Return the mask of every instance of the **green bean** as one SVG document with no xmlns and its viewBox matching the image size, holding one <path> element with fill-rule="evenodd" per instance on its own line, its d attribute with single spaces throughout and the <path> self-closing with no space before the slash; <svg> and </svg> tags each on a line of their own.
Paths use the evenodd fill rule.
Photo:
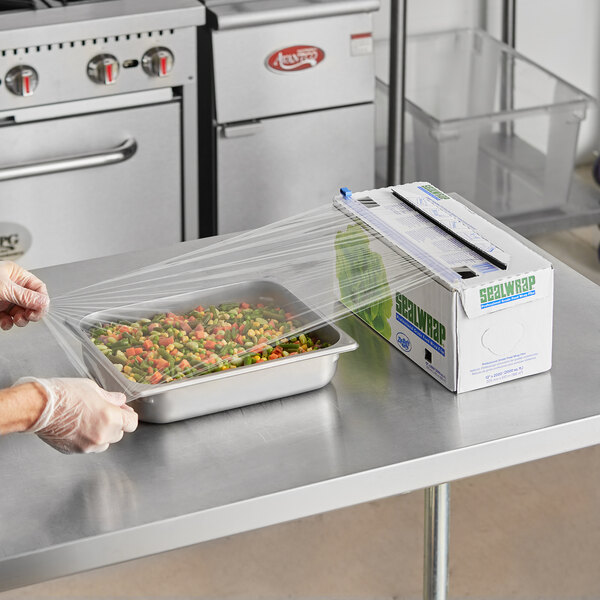
<svg viewBox="0 0 600 600">
<path fill-rule="evenodd" d="M 265 310 L 264 309 L 263 314 L 267 319 L 280 320 L 285 316 L 283 311 L 280 312 Z"/>
<path fill-rule="evenodd" d="M 281 344 L 282 349 L 288 351 L 295 351 L 299 350 L 300 346 L 300 344 L 296 343 L 287 343 L 285 344 Z"/>
<path fill-rule="evenodd" d="M 111 346 L 113 350 L 119 350 L 129 348 L 131 345 L 129 341 L 129 340 L 124 339 L 115 343 Z"/>
<path fill-rule="evenodd" d="M 219 309 L 222 311 L 228 312 L 234 309 L 238 309 L 238 303 L 224 303 L 219 305 Z"/>
</svg>

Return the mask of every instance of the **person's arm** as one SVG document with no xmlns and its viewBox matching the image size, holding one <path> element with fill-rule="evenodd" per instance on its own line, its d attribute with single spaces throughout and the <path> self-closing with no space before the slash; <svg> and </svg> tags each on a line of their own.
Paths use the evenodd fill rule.
<svg viewBox="0 0 600 600">
<path fill-rule="evenodd" d="M 32 382 L 6 389 L 0 390 L 0 435 L 17 432 L 23 432 L 29 430 L 39 419 L 46 405 L 46 393 L 43 387 L 39 383 Z"/>
<path fill-rule="evenodd" d="M 108 392 L 89 379 L 81 378 L 47 379 L 24 378 L 9 389 L 0 391 L 0 434 L 15 432 L 34 432 L 45 442 L 62 453 L 80 453 L 101 452 L 107 449 L 111 443 L 115 443 L 121 440 L 125 432 L 132 432 L 137 428 L 138 420 L 137 414 L 126 403 L 126 395 L 116 392 Z"/>
</svg>

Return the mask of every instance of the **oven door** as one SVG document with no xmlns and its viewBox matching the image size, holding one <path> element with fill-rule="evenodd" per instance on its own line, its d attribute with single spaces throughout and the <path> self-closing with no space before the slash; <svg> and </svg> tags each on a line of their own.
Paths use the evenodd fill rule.
<svg viewBox="0 0 600 600">
<path fill-rule="evenodd" d="M 12 259 L 26 268 L 35 268 L 174 243 L 182 240 L 182 202 L 180 106 L 178 100 L 160 104 L 0 126 L 0 259 Z"/>
<path fill-rule="evenodd" d="M 372 189 L 374 182 L 374 107 L 372 103 L 354 106 L 277 117 L 260 121 L 220 126 L 217 138 L 218 233 L 223 234 L 259 227 L 322 206 L 327 206 L 341 186 L 346 186 L 354 190 Z"/>
</svg>

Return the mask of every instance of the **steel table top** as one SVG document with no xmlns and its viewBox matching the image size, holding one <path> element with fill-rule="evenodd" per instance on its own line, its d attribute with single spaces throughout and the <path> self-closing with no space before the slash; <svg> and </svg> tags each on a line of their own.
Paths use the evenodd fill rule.
<svg viewBox="0 0 600 600">
<path fill-rule="evenodd" d="M 591 445 L 600 442 L 600 287 L 553 259 L 556 268 L 555 299 L 554 364 L 550 372 L 458 396 L 449 392 L 353 316 L 340 323 L 361 345 L 357 351 L 341 356 L 333 383 L 316 392 L 168 425 L 140 424 L 139 430 L 102 454 L 63 456 L 31 435 L 11 435 L 0 438 L 0 591 L 301 517 L 430 486 Z M 21 375 L 72 376 L 74 371 L 43 324 L 33 324 L 22 330 L 0 332 L 0 386 L 8 386 Z M 38 270 L 54 295 L 211 242 L 200 240 L 168 248 Z"/>
</svg>

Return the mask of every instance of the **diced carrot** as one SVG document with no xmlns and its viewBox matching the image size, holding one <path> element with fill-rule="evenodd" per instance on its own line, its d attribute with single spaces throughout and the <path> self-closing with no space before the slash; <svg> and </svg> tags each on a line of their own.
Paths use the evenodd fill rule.
<svg viewBox="0 0 600 600">
<path fill-rule="evenodd" d="M 171 337 L 164 337 L 159 339 L 159 345 L 163 346 L 164 347 L 169 346 L 169 345 L 174 343 L 174 339 L 173 336 L 169 336 Z"/>
<path fill-rule="evenodd" d="M 205 347 L 210 350 L 214 349 L 216 346 L 215 342 L 211 340 L 207 340 L 205 343 Z"/>
<path fill-rule="evenodd" d="M 162 379 L 162 375 L 160 372 L 156 371 L 156 372 L 152 374 L 152 375 L 149 379 L 150 383 L 153 384 L 159 383 Z"/>
<path fill-rule="evenodd" d="M 158 358 L 154 363 L 157 369 L 161 371 L 169 366 L 169 362 L 165 359 L 161 358 Z"/>
<path fill-rule="evenodd" d="M 152 348 L 153 346 L 153 342 L 150 340 L 145 340 L 143 344 L 143 347 L 148 350 Z"/>
<path fill-rule="evenodd" d="M 185 359 L 183 359 L 179 364 L 178 366 L 183 369 L 189 368 L 191 366 L 189 362 Z"/>
<path fill-rule="evenodd" d="M 243 302 L 240 304 L 240 308 L 243 309 L 247 309 L 251 306 L 247 303 Z"/>
<path fill-rule="evenodd" d="M 136 349 L 130 347 L 125 350 L 125 353 L 127 357 L 131 357 L 136 355 Z"/>
</svg>

